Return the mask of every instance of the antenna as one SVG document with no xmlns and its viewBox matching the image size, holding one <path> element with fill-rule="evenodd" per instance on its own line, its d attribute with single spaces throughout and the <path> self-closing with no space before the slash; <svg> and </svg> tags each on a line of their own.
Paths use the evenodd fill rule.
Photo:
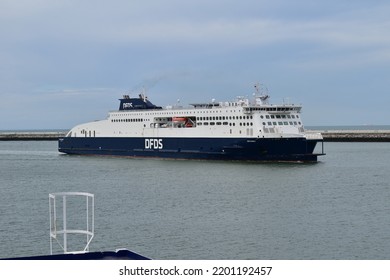
<svg viewBox="0 0 390 280">
<path fill-rule="evenodd" d="M 263 84 L 257 83 L 254 85 L 256 92 L 254 95 L 255 97 L 255 102 L 257 105 L 268 104 L 269 95 L 268 92 L 268 88 Z"/>
<path fill-rule="evenodd" d="M 255 91 L 256 89 L 256 94 L 259 94 L 260 89 L 260 85 L 261 84 L 257 83 L 254 85 Z"/>
</svg>

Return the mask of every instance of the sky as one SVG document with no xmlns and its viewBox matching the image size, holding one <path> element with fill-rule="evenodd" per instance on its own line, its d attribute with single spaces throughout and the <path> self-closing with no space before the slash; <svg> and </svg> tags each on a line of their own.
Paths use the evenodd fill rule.
<svg viewBox="0 0 390 280">
<path fill-rule="evenodd" d="M 0 130 L 47 129 L 68 129 L 80 123 L 106 118 L 108 112 L 119 108 L 119 100 L 123 94 L 137 95 L 144 87 L 151 102 L 160 106 L 173 105 L 179 100 L 181 105 L 199 102 L 235 100 L 236 96 L 252 96 L 254 84 L 259 82 L 267 87 L 273 104 L 286 100 L 303 106 L 302 117 L 306 126 L 334 125 L 390 125 L 390 1 L 330 0 L 325 1 L 305 0 L 195 0 L 166 0 L 162 1 L 144 0 L 0 0 Z"/>
</svg>

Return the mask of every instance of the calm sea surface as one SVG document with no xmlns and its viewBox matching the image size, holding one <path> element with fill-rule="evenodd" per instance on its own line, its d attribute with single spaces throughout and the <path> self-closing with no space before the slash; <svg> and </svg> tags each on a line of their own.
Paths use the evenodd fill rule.
<svg viewBox="0 0 390 280">
<path fill-rule="evenodd" d="M 390 259 L 390 143 L 325 143 L 326 155 L 316 164 L 293 164 L 198 161 L 155 160 L 90 157 L 60 155 L 57 151 L 57 142 L 44 141 L 18 142 L 0 142 L 0 258 L 49 254 L 49 213 L 48 194 L 53 192 L 76 191 L 95 193 L 95 237 L 91 245 L 90 250 L 114 250 L 118 248 L 126 248 L 155 259 Z"/>
</svg>

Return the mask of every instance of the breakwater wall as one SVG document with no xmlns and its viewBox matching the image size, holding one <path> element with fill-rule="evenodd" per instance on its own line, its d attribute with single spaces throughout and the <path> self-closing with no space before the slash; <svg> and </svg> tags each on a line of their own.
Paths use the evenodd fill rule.
<svg viewBox="0 0 390 280">
<path fill-rule="evenodd" d="M 317 132 L 321 133 L 323 137 L 325 142 L 390 142 L 390 130 L 328 130 L 324 131 L 316 130 L 310 130 L 310 132 Z M 48 132 L 26 132 L 18 131 L 16 132 L 0 132 L 0 141 L 53 141 L 57 141 L 59 137 L 63 137 L 66 133 L 66 131 Z"/>
<path fill-rule="evenodd" d="M 8 132 L 0 132 L 0 141 L 43 141 L 41 140 L 48 141 L 58 141 L 58 138 L 61 137 L 65 136 L 66 132 L 65 131 L 51 132 L 40 132 L 36 131 L 32 132 L 24 132 L 20 131 L 14 132 L 10 132 L 6 131 Z"/>
<path fill-rule="evenodd" d="M 390 130 L 328 130 L 324 131 L 312 131 L 321 133 L 325 142 L 390 142 Z"/>
</svg>

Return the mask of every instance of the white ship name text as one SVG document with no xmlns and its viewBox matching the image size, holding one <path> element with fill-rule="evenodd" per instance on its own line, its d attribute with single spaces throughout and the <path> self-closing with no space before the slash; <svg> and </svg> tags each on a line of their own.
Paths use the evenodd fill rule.
<svg viewBox="0 0 390 280">
<path fill-rule="evenodd" d="M 163 145 L 162 140 L 164 139 L 150 139 L 146 138 L 145 141 L 145 149 L 163 149 Z"/>
</svg>

